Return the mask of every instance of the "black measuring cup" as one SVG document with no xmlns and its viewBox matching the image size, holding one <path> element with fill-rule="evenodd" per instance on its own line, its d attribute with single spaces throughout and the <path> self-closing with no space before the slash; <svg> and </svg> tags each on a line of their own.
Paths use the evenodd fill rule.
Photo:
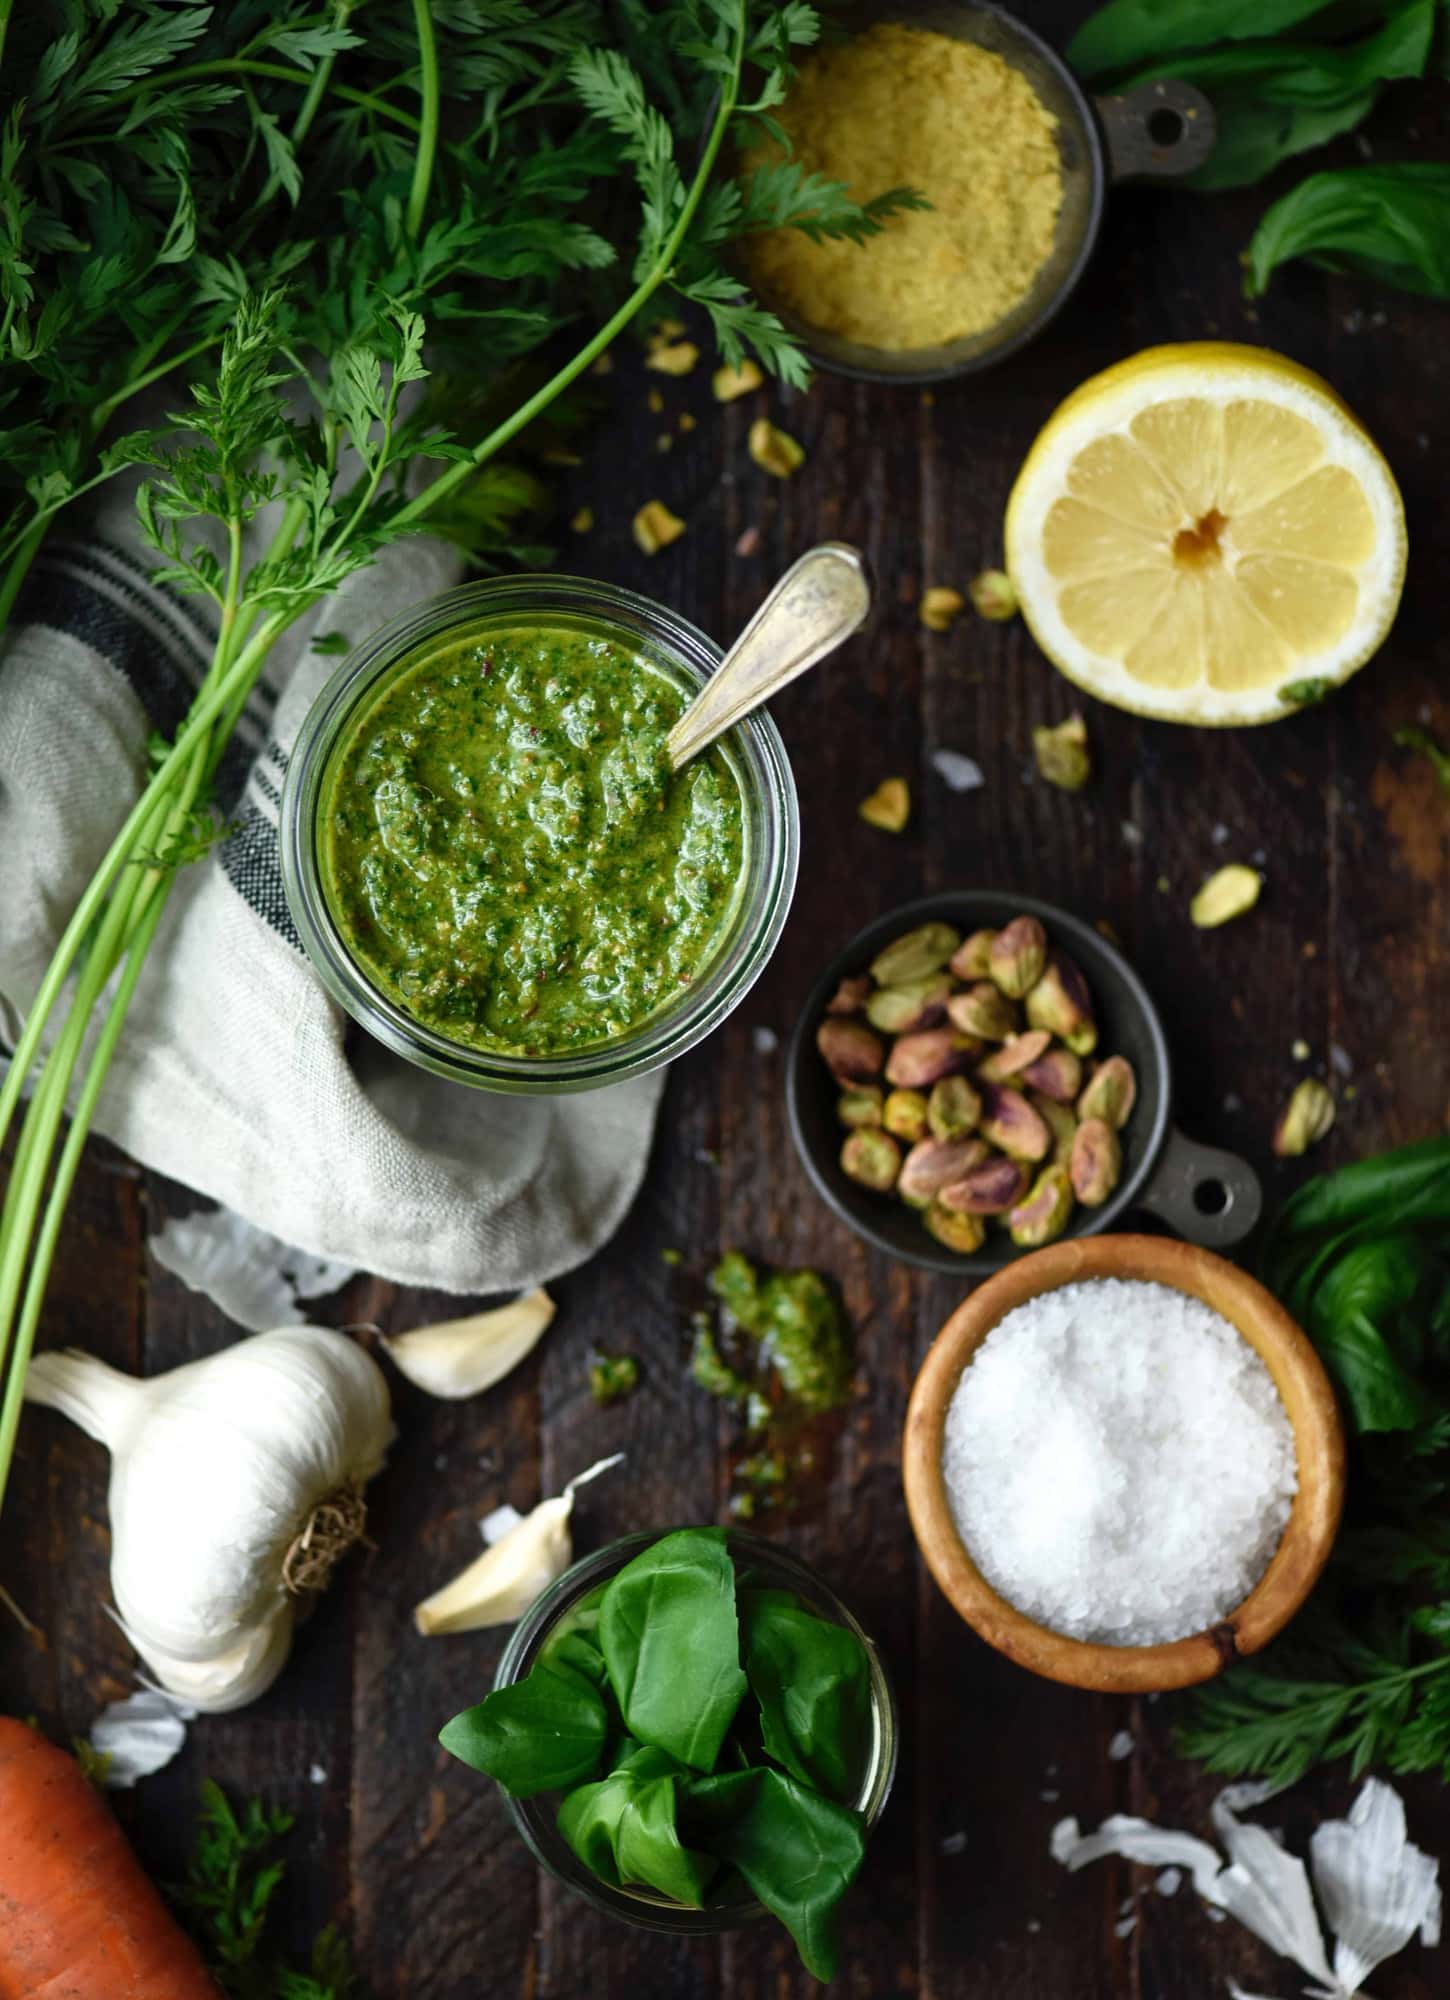
<svg viewBox="0 0 1450 2000">
<path fill-rule="evenodd" d="M 835 1114 L 840 1091 L 814 1045 L 817 1029 L 842 978 L 864 971 L 886 944 L 929 921 L 946 922 L 966 936 L 980 929 L 1000 928 L 1017 915 L 1036 916 L 1049 936 L 1080 967 L 1091 990 L 1099 1033 L 1096 1056 L 1123 1055 L 1133 1066 L 1138 1090 L 1133 1113 L 1121 1133 L 1122 1169 L 1118 1185 L 1100 1208 L 1075 1207 L 1065 1237 L 1095 1235 L 1111 1230 L 1128 1210 L 1148 1211 L 1189 1241 L 1218 1251 L 1237 1243 L 1253 1229 L 1263 1208 L 1261 1186 L 1252 1167 L 1235 1154 L 1187 1139 L 1172 1122 L 1172 1059 L 1157 1008 L 1131 964 L 1101 933 L 1066 911 L 1034 899 L 1002 891 L 952 891 L 930 896 L 892 911 L 858 933 L 827 966 L 810 994 L 789 1046 L 786 1074 L 787 1110 L 794 1142 L 816 1191 L 849 1226 L 894 1257 L 947 1275 L 984 1277 L 1024 1254 L 1003 1230 L 991 1230 L 977 1253 L 954 1253 L 927 1234 L 917 1210 L 851 1180 L 838 1164 L 844 1133 Z"/>
<path fill-rule="evenodd" d="M 1001 57 L 1024 76 L 1055 121 L 1064 188 L 1051 252 L 1026 295 L 1005 317 L 984 330 L 940 346 L 896 350 L 865 346 L 805 323 L 765 289 L 757 288 L 818 365 L 854 378 L 886 382 L 930 382 L 972 373 L 1005 358 L 1034 338 L 1060 310 L 1076 288 L 1097 245 L 1109 189 L 1126 181 L 1178 178 L 1205 164 L 1215 144 L 1215 117 L 1209 100 L 1191 84 L 1165 78 L 1118 96 L 1088 96 L 1059 54 L 1017 17 L 979 0 L 923 0 L 923 4 L 855 6 L 830 16 L 855 33 L 879 21 L 894 21 L 973 43 Z"/>
</svg>

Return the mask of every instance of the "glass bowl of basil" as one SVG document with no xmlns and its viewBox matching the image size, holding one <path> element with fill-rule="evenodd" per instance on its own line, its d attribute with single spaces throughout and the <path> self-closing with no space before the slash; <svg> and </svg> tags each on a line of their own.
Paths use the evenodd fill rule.
<svg viewBox="0 0 1450 2000">
<path fill-rule="evenodd" d="M 787 1550 L 744 1532 L 709 1526 L 630 1535 L 573 1564 L 524 1616 L 504 1652 L 491 1694 L 440 1732 L 446 1749 L 501 1784 L 520 1833 L 538 1862 L 593 1905 L 642 1928 L 683 1935 L 719 1933 L 774 1915 L 789 1931 L 809 1972 L 828 1980 L 838 1967 L 840 1913 L 892 1784 L 897 1752 L 897 1719 L 893 1693 L 874 1643 L 817 1574 Z"/>
</svg>

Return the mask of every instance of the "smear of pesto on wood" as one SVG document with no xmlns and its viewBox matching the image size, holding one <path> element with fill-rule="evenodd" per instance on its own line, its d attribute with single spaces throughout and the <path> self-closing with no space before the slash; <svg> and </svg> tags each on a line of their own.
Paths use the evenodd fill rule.
<svg viewBox="0 0 1450 2000">
<path fill-rule="evenodd" d="M 328 901 L 341 936 L 366 976 L 394 1003 L 437 1034 L 478 1049 L 524 1056 L 556 1056 L 618 1038 L 679 996 L 705 969 L 731 917 L 743 863 L 742 804 L 733 769 L 717 749 L 671 777 L 663 743 L 687 697 L 661 670 L 599 633 L 561 625 L 466 632 L 394 672 L 347 729 L 325 781 L 321 848 Z"/>
</svg>

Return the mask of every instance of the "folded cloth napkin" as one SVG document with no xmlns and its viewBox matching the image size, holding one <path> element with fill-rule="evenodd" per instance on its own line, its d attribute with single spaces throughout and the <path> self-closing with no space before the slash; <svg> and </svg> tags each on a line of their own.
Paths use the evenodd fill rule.
<svg viewBox="0 0 1450 2000">
<path fill-rule="evenodd" d="M 662 1079 L 657 1075 L 566 1098 L 503 1098 L 437 1079 L 354 1031 L 309 969 L 284 897 L 278 858 L 279 791 L 302 717 L 337 662 L 312 649 L 325 632 L 359 642 L 396 611 L 458 581 L 454 552 L 416 538 L 386 551 L 284 636 L 241 721 L 218 787 L 232 830 L 205 861 L 182 870 L 145 966 L 94 1125 L 137 1159 L 211 1197 L 298 1248 L 404 1282 L 466 1292 L 530 1287 L 587 1259 L 618 1226 L 643 1176 Z M 86 545 L 47 546 L 36 564 L 0 657 L 0 1002 L 13 1041 L 72 909 L 145 780 L 148 732 L 175 733 L 205 668 L 214 642 L 202 604 L 151 585 L 125 496 L 102 509 Z"/>
</svg>

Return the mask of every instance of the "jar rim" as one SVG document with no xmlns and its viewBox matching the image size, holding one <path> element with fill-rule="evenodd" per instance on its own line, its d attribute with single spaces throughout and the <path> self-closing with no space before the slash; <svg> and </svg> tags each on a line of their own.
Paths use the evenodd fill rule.
<svg viewBox="0 0 1450 2000">
<path fill-rule="evenodd" d="M 877 1646 L 853 1612 L 809 1563 L 779 1543 L 734 1527 L 725 1528 L 726 1545 L 733 1555 L 771 1573 L 857 1637 L 868 1660 L 873 1742 L 854 1808 L 862 1813 L 868 1836 L 876 1826 L 893 1786 L 898 1758 L 899 1724 L 895 1692 Z M 536 1861 L 565 1886 L 606 1911 L 638 1927 L 679 1934 L 711 1934 L 756 1923 L 770 1914 L 756 1898 L 692 1908 L 610 1886 L 585 1868 L 533 1801 L 504 1796 L 516 1829 Z M 495 1691 L 525 1677 L 553 1629 L 578 1600 L 658 1541 L 696 1522 L 630 1533 L 575 1561 L 537 1597 L 510 1634 L 493 1679 Z"/>
<path fill-rule="evenodd" d="M 779 730 L 763 710 L 746 717 L 719 740 L 737 779 L 747 820 L 746 860 L 733 916 L 698 977 L 678 1001 L 668 1002 L 620 1037 L 556 1056 L 522 1057 L 460 1044 L 417 1021 L 378 988 L 344 942 L 324 890 L 317 834 L 322 792 L 333 753 L 347 728 L 382 681 L 426 640 L 481 620 L 543 614 L 579 621 L 670 667 L 694 687 L 702 687 L 724 658 L 720 646 L 677 612 L 635 592 L 587 578 L 534 573 L 465 584 L 422 600 L 383 624 L 345 658 L 312 701 L 288 760 L 280 811 L 281 867 L 288 904 L 308 958 L 332 997 L 382 1044 L 427 1070 L 492 1092 L 555 1095 L 594 1088 L 659 1069 L 711 1033 L 745 996 L 774 952 L 791 903 L 800 855 L 798 803 L 790 764 Z"/>
</svg>

